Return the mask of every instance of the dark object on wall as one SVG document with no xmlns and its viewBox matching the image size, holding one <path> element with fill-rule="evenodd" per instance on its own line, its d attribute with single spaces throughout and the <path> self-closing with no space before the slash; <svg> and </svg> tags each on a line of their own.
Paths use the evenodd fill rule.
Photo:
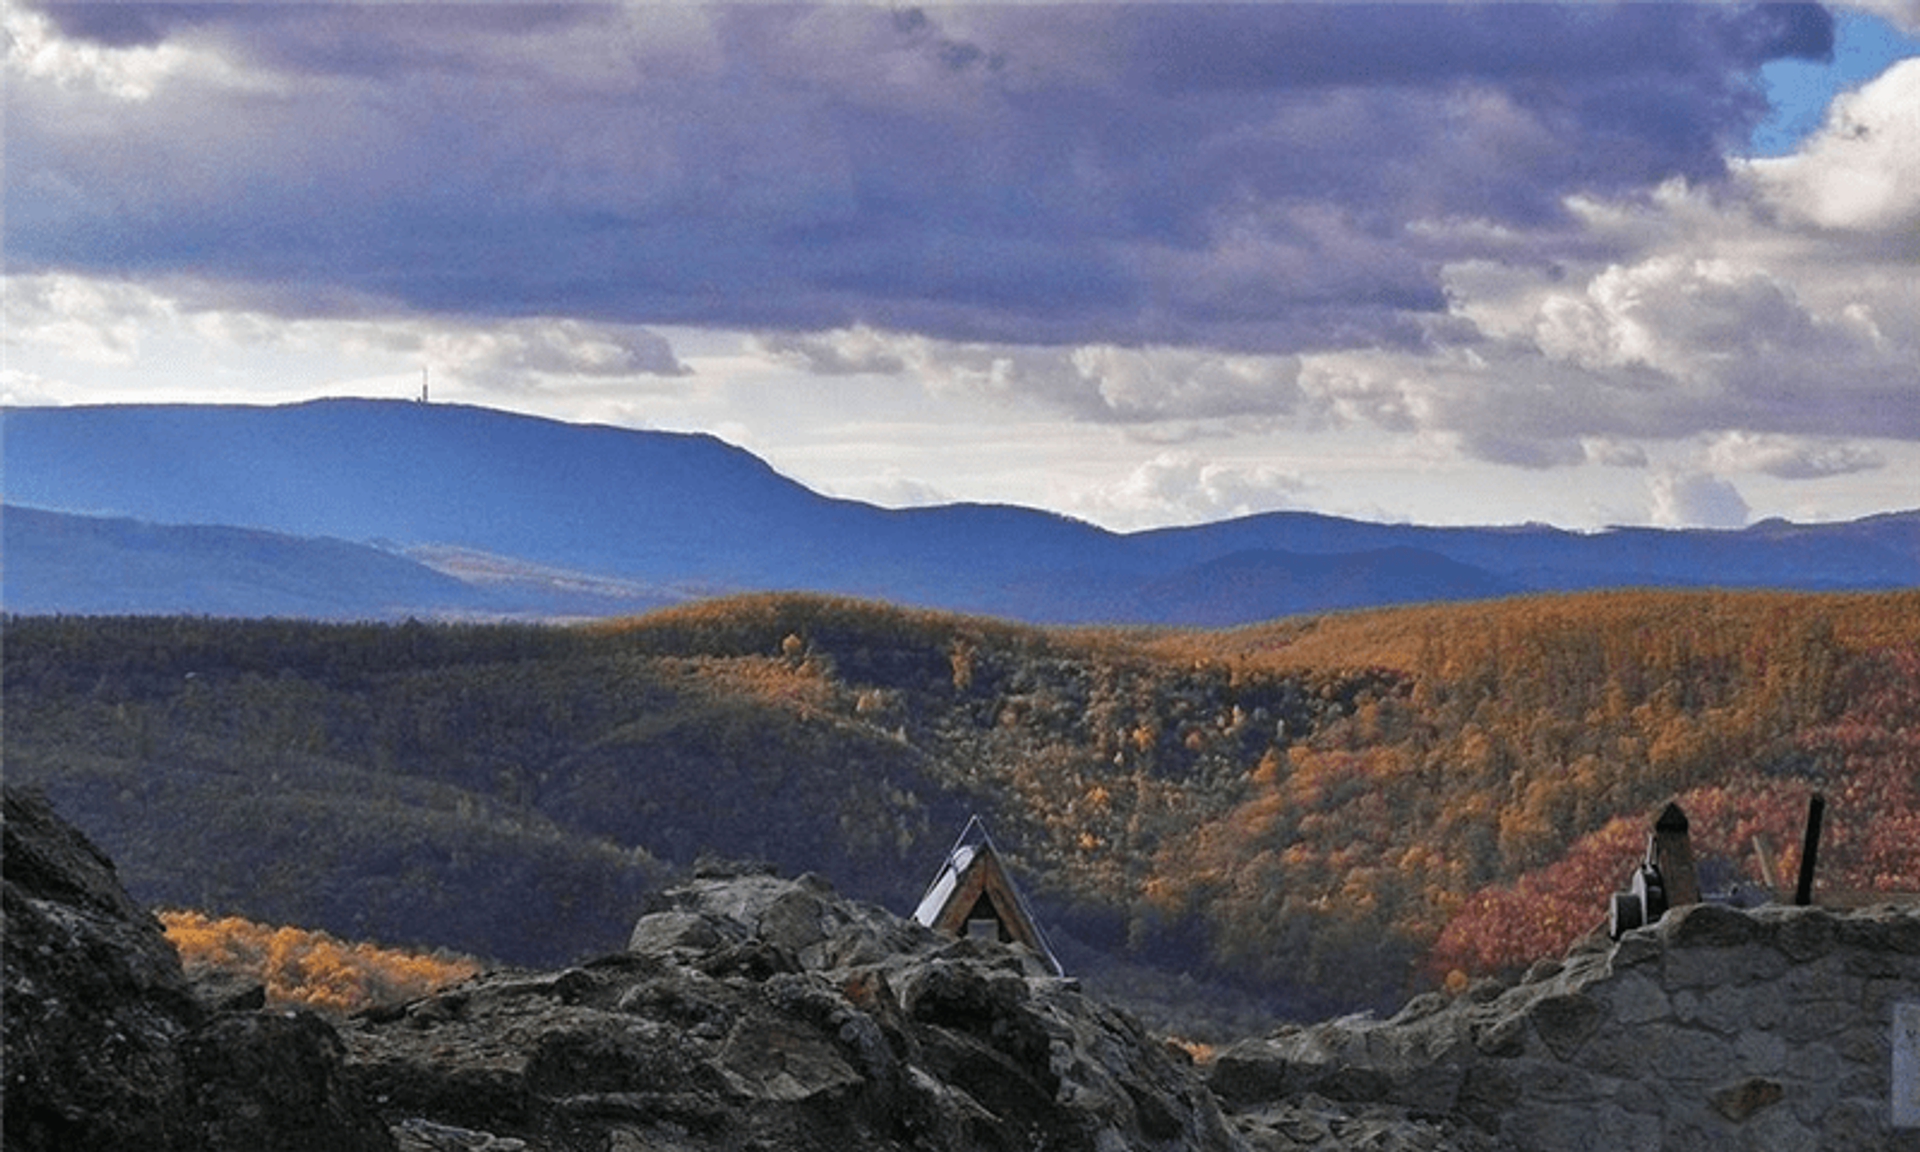
<svg viewBox="0 0 1920 1152">
<path fill-rule="evenodd" d="M 1650 849 L 1650 856 L 1663 881 L 1668 908 L 1675 908 L 1700 902 L 1701 896 L 1690 840 L 1688 819 L 1677 803 L 1670 802 L 1657 819 Z"/>
<path fill-rule="evenodd" d="M 1812 893 L 1824 807 L 1824 796 L 1816 792 L 1810 797 L 1806 830 L 1794 903 L 1800 907 L 1812 904 Z"/>
<path fill-rule="evenodd" d="M 1615 892 L 1611 899 L 1609 929 L 1610 938 L 1618 940 L 1625 932 L 1657 922 L 1664 915 L 1668 906 L 1665 888 L 1658 867 L 1649 859 L 1636 868 L 1627 891 Z"/>
<path fill-rule="evenodd" d="M 1643 860 L 1635 869 L 1627 890 L 1612 894 L 1609 911 L 1609 936 L 1616 941 L 1627 931 L 1656 923 L 1671 908 L 1700 903 L 1700 889 L 1691 848 L 1688 819 L 1677 803 L 1669 803 L 1657 819 Z"/>
</svg>

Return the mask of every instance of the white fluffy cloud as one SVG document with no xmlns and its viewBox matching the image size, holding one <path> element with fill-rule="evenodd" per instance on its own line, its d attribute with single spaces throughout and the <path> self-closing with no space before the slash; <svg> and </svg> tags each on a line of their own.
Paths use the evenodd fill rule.
<svg viewBox="0 0 1920 1152">
<path fill-rule="evenodd" d="M 1479 342 L 1453 342 L 1460 355 L 1408 365 L 1399 393 L 1427 398 L 1407 409 L 1484 459 L 1528 465 L 1599 461 L 1590 446 L 1605 442 L 1612 460 L 1624 444 L 1713 438 L 1712 467 L 1791 480 L 1818 480 L 1876 469 L 1887 457 L 1877 443 L 1920 440 L 1920 169 L 1920 59 L 1901 64 L 1838 104 L 1825 129 L 1791 157 L 1742 165 L 1731 184 L 1717 189 L 1670 182 L 1641 202 L 1586 197 L 1570 204 L 1590 240 L 1613 249 L 1607 258 L 1549 263 L 1464 260 L 1446 270 L 1451 311 L 1479 334 Z"/>
<path fill-rule="evenodd" d="M 1300 476 L 1277 466 L 1221 463 L 1183 452 L 1163 452 L 1137 466 L 1117 483 L 1081 494 L 1077 511 L 1093 520 L 1125 526 L 1204 522 L 1294 507 L 1308 486 Z"/>
<path fill-rule="evenodd" d="M 1581 292 L 1557 294 L 1542 302 L 1535 327 L 1534 342 L 1546 358 L 1625 380 L 1642 373 L 1649 396 L 1645 434 L 1679 434 L 1719 427 L 1862 435 L 1885 432 L 1889 413 L 1815 402 L 1821 395 L 1839 392 L 1892 401 L 1912 363 L 1862 317 L 1871 306 L 1860 300 L 1836 312 L 1823 312 L 1807 301 L 1776 271 L 1721 256 L 1683 253 L 1658 253 L 1631 265 L 1613 265 L 1593 277 Z"/>
<path fill-rule="evenodd" d="M 1680 527 L 1739 528 L 1745 526 L 1750 514 L 1749 506 L 1732 483 L 1714 475 L 1703 473 L 1658 473 L 1651 478 L 1651 522 L 1657 526 Z"/>
<path fill-rule="evenodd" d="M 95 364 L 134 365 L 140 360 L 143 344 L 153 330 L 180 322 L 174 301 L 152 290 L 132 284 L 65 274 L 6 277 L 0 296 L 0 315 L 7 345 L 44 351 L 61 360 Z"/>
<path fill-rule="evenodd" d="M 1920 108 L 1920 57 L 1899 62 L 1857 91 L 1836 97 L 1823 129 L 1791 156 L 1750 161 L 1750 169 L 1767 199 L 1792 220 L 1823 228 L 1880 235 L 1906 246 L 1909 259 L 1920 255 L 1916 233 L 1920 226 Z"/>
</svg>

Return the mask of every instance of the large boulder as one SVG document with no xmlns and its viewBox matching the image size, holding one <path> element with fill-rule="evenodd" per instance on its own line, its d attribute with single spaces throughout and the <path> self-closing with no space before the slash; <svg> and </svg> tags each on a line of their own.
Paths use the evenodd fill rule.
<svg viewBox="0 0 1920 1152">
<path fill-rule="evenodd" d="M 108 858 L 35 794 L 8 788 L 4 796 L 4 951 L 5 1147 L 11 1152 L 79 1149 L 202 1152 L 378 1152 L 393 1147 L 387 1130 L 353 1093 L 337 1034 L 317 1017 L 218 1012 L 197 1000 L 159 923 L 125 893 Z"/>
<path fill-rule="evenodd" d="M 1243 1147 L 1187 1059 L 1151 1039 L 1131 1018 L 1085 997 L 1074 983 L 1049 976 L 1038 957 L 997 944 L 946 938 L 876 908 L 841 899 L 822 879 L 745 875 L 702 877 L 667 893 L 637 922 L 629 951 L 554 974 L 491 973 L 398 1009 L 361 1017 L 344 1033 L 365 1092 L 379 1095 L 407 1149 L 779 1149 L 1073 1150 L 1229 1150 Z"/>
<path fill-rule="evenodd" d="M 79 832 L 58 819 L 39 796 L 8 788 L 4 796 L 5 1139 L 7 1148 L 165 1148 L 178 1141 L 174 1105 L 182 1077 L 177 1045 L 202 1016 L 159 923 L 126 895 L 108 858 Z"/>
</svg>

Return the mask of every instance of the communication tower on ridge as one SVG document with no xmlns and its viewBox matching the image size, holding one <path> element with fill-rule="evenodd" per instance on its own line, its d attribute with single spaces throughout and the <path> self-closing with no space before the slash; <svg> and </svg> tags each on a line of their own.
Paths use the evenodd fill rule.
<svg viewBox="0 0 1920 1152">
<path fill-rule="evenodd" d="M 418 402 L 423 405 L 429 403 L 428 372 L 428 367 L 422 366 L 422 384 Z"/>
</svg>

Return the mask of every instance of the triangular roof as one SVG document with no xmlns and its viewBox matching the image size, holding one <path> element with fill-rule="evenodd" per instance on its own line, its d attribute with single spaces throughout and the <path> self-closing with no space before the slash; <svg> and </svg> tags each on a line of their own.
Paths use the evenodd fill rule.
<svg viewBox="0 0 1920 1152">
<path fill-rule="evenodd" d="M 915 911 L 914 919 L 922 925 L 956 935 L 963 934 L 969 921 L 983 918 L 976 914 L 984 909 L 998 923 L 1004 939 L 1023 944 L 1037 954 L 1055 976 L 1065 973 L 1013 879 L 1001 861 L 983 822 L 976 816 L 971 817 Z"/>
</svg>

